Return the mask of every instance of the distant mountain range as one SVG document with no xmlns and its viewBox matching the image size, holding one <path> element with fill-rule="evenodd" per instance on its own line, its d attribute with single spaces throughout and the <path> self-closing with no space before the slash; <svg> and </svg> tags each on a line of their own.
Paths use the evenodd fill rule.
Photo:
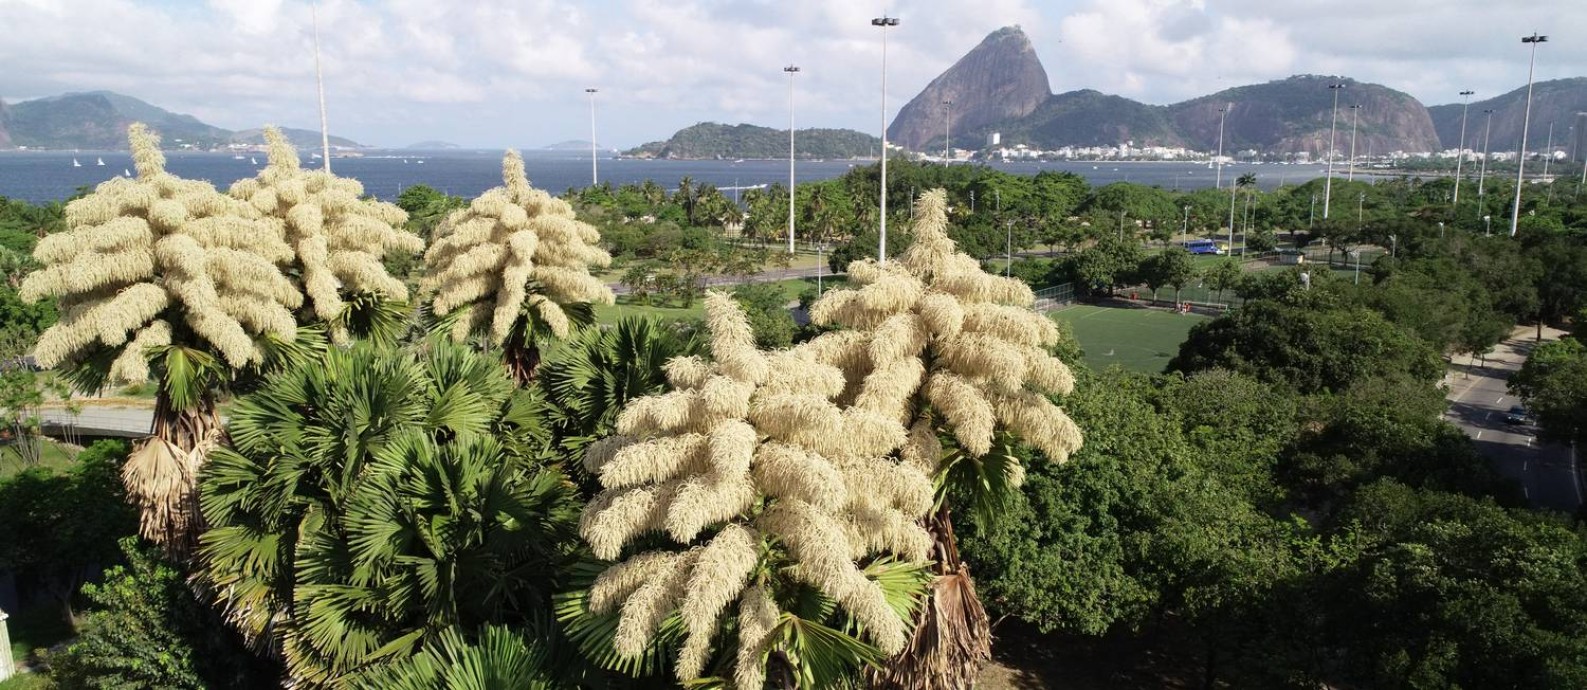
<svg viewBox="0 0 1587 690">
<path fill-rule="evenodd" d="M 1220 109 L 1225 109 L 1223 150 L 1227 154 L 1248 150 L 1275 155 L 1305 152 L 1317 157 L 1327 149 L 1334 95 L 1327 85 L 1340 83 L 1335 150 L 1348 152 L 1350 127 L 1358 114 L 1356 145 L 1358 153 L 1421 152 L 1452 148 L 1457 146 L 1460 104 L 1428 107 L 1409 95 L 1388 87 L 1335 76 L 1299 75 L 1263 84 L 1243 86 L 1162 107 L 1088 89 L 1052 95 L 1046 73 L 1027 35 L 1017 26 L 995 30 L 903 107 L 888 128 L 889 139 L 907 148 L 928 153 L 941 152 L 950 125 L 953 146 L 970 150 L 985 148 L 988 134 L 998 132 L 1005 147 L 1020 144 L 1048 150 L 1069 146 L 1155 145 L 1211 151 L 1218 147 Z M 1587 111 L 1587 79 L 1578 78 L 1536 83 L 1528 148 L 1541 149 L 1545 143 L 1547 122 L 1556 121 L 1555 143 L 1563 142 L 1577 111 Z M 1507 142 L 1512 149 L 1520 135 L 1525 88 L 1472 106 L 1474 118 L 1484 108 L 1495 108 L 1493 142 Z"/>
<path fill-rule="evenodd" d="M 235 144 L 258 144 L 263 142 L 261 129 L 233 131 L 206 124 L 189 115 L 173 113 L 135 98 L 107 91 L 67 94 L 10 104 L 0 103 L 0 148 L 99 149 L 121 149 L 126 147 L 126 127 L 134 122 L 143 122 L 161 134 L 165 148 L 177 148 L 185 145 L 205 149 Z M 319 131 L 283 128 L 283 132 L 295 145 L 315 148 L 322 143 Z M 360 147 L 357 142 L 331 135 L 330 144 L 340 147 Z"/>
<path fill-rule="evenodd" d="M 684 159 L 784 159 L 788 156 L 789 136 L 788 131 L 746 124 L 730 125 L 706 122 L 694 125 L 679 131 L 666 141 L 648 143 L 625 152 L 624 155 L 645 158 Z M 814 128 L 795 131 L 796 157 L 803 159 L 840 159 L 873 156 L 879 151 L 880 139 L 875 136 L 848 129 L 826 129 Z"/>
</svg>

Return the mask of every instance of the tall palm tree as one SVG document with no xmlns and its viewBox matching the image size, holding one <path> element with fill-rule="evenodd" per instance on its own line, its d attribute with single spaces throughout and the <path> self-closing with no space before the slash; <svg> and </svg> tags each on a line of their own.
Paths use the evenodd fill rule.
<svg viewBox="0 0 1587 690">
<path fill-rule="evenodd" d="M 56 296 L 63 317 L 41 335 L 34 352 L 42 367 L 61 367 L 80 390 L 98 390 L 112 382 L 159 381 L 150 439 L 139 442 L 123 468 L 129 496 L 142 511 L 141 532 L 179 560 L 188 553 L 198 518 L 194 496 L 194 478 L 222 437 L 215 406 L 217 392 L 244 372 L 262 367 L 271 353 L 287 352 L 298 331 L 293 311 L 303 303 L 298 287 L 278 268 L 294 256 L 278 225 L 265 221 L 253 207 L 221 194 L 206 182 L 183 180 L 166 172 L 157 137 L 140 124 L 133 124 L 128 133 L 138 177 L 111 179 L 65 208 L 67 230 L 41 239 L 33 255 L 43 267 L 24 279 L 20 297 L 29 302 Z"/>
<path fill-rule="evenodd" d="M 283 227 L 285 239 L 295 252 L 290 268 L 301 284 L 312 312 L 303 320 L 328 324 L 333 340 L 345 345 L 353 335 L 372 336 L 391 342 L 406 322 L 408 291 L 403 281 L 390 275 L 382 261 L 392 254 L 412 255 L 424 249 L 424 240 L 405 229 L 407 214 L 395 205 L 364 197 L 362 185 L 354 179 L 338 177 L 324 170 L 301 170 L 296 149 L 275 126 L 264 127 L 269 162 L 256 177 L 238 181 L 228 190 L 231 196 L 246 202 Z"/>
<path fill-rule="evenodd" d="M 569 204 L 529 185 L 519 153 L 509 150 L 503 161 L 503 186 L 486 191 L 465 209 L 449 216 L 436 231 L 437 237 L 424 257 L 428 271 L 420 289 L 431 296 L 430 307 L 456 341 L 481 334 L 491 346 L 501 348 L 504 361 L 521 386 L 532 382 L 546 342 L 567 337 L 573 330 L 594 323 L 592 303 L 613 303 L 612 291 L 589 272 L 591 268 L 609 266 L 610 256 L 598 247 L 599 235 L 595 228 L 577 220 Z"/>
<path fill-rule="evenodd" d="M 234 448 L 218 450 L 202 479 L 201 504 L 211 529 L 203 534 L 200 579 L 239 630 L 261 647 L 278 646 L 294 683 L 334 684 L 382 659 L 406 657 L 428 648 L 454 627 L 520 623 L 545 614 L 565 561 L 571 556 L 577 507 L 564 476 L 537 463 L 534 453 L 546 440 L 532 401 L 492 360 L 444 340 L 432 340 L 421 350 L 396 350 L 364 342 L 328 353 L 322 361 L 292 368 L 234 406 L 228 429 Z"/>
<path fill-rule="evenodd" d="M 583 462 L 604 488 L 586 507 L 579 529 L 596 558 L 611 561 L 583 597 L 558 610 L 572 639 L 610 651 L 601 662 L 645 667 L 658 646 L 668 649 L 679 681 L 729 678 L 739 690 L 760 690 L 769 678 L 780 687 L 831 687 L 861 665 L 902 649 L 921 583 L 919 573 L 931 539 L 913 520 L 930 507 L 930 479 L 904 471 L 885 455 L 906 436 L 903 426 L 875 410 L 858 407 L 842 412 L 831 398 L 841 390 L 844 373 L 812 351 L 759 352 L 743 310 L 725 293 L 710 292 L 705 299 L 713 362 L 689 356 L 667 364 L 667 377 L 678 390 L 631 401 L 618 419 L 617 433 L 590 448 Z M 732 627 L 726 621 L 738 621 L 735 645 L 712 644 Z"/>
<path fill-rule="evenodd" d="M 887 688 L 960 688 L 972 686 L 979 669 L 990 656 L 990 628 L 967 568 L 959 558 L 949 498 L 956 486 L 990 502 L 1020 486 L 1025 469 L 1007 447 L 1016 440 L 1031 444 L 1051 460 L 1062 462 L 1082 444 L 1080 430 L 1046 395 L 1071 391 L 1074 379 L 1065 364 L 1049 353 L 1060 337 L 1055 323 L 1029 308 L 1035 299 L 1024 282 L 986 274 L 975 259 L 961 252 L 947 235 L 946 194 L 939 189 L 924 194 L 913 208 L 910 246 L 894 261 L 882 266 L 868 259 L 849 264 L 850 287 L 830 292 L 811 307 L 812 323 L 842 328 L 813 339 L 808 345 L 844 367 L 848 380 L 839 399 L 852 406 L 878 410 L 910 429 L 910 436 L 893 451 L 904 468 L 930 478 L 938 492 L 931 506 L 917 516 L 931 537 L 935 575 L 928 604 L 920 609 L 907 650 L 872 671 L 872 683 Z"/>
</svg>

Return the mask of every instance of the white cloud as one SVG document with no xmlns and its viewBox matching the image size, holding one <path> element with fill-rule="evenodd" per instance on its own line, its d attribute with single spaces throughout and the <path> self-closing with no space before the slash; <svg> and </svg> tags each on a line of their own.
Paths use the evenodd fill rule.
<svg viewBox="0 0 1587 690">
<path fill-rule="evenodd" d="M 601 139 L 624 145 L 662 137 L 699 119 L 779 125 L 787 117 L 787 63 L 798 63 L 798 121 L 804 125 L 879 129 L 881 35 L 870 23 L 887 5 L 859 6 L 849 0 L 669 0 L 475 0 L 471 2 L 320 0 L 319 14 L 333 131 L 386 145 L 440 137 L 474 145 L 532 144 L 588 135 L 586 86 L 598 86 Z M 894 112 L 992 30 L 1019 23 L 1031 38 L 1057 90 L 1092 88 L 1159 104 L 1296 73 L 1339 73 L 1405 90 L 1432 103 L 1465 87 L 1493 95 L 1524 82 L 1525 56 L 1518 37 L 1533 30 L 1587 26 L 1587 2 L 1494 0 L 1454 7 L 1445 0 L 979 0 L 897 0 L 885 10 L 902 21 L 888 33 L 888 110 Z M 71 0 L 1 0 L 0 95 L 10 100 L 74 90 L 112 89 L 231 128 L 252 127 L 264 122 L 316 127 L 309 0 Z M 1575 76 L 1587 62 L 1587 43 L 1563 34 L 1540 50 L 1538 79 Z"/>
</svg>

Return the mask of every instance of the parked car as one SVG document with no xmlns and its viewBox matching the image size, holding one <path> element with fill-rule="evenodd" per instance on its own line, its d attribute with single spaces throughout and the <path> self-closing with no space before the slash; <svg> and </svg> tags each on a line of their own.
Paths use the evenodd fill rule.
<svg viewBox="0 0 1587 690">
<path fill-rule="evenodd" d="M 1516 425 L 1523 425 L 1527 424 L 1531 421 L 1528 410 L 1523 406 L 1517 405 L 1510 408 L 1504 419 L 1507 424 Z"/>
</svg>

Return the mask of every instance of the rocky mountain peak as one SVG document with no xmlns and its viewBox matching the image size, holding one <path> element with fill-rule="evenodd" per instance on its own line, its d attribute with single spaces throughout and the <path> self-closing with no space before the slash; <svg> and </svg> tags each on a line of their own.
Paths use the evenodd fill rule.
<svg viewBox="0 0 1587 690">
<path fill-rule="evenodd" d="M 945 101 L 951 101 L 952 131 L 968 133 L 994 123 L 1021 118 L 1033 112 L 1051 96 L 1049 80 L 1028 37 L 1018 26 L 1010 26 L 993 32 L 949 69 L 937 77 L 918 95 L 902 108 L 888 129 L 889 139 L 907 148 L 919 150 L 940 149 L 945 127 Z"/>
</svg>

